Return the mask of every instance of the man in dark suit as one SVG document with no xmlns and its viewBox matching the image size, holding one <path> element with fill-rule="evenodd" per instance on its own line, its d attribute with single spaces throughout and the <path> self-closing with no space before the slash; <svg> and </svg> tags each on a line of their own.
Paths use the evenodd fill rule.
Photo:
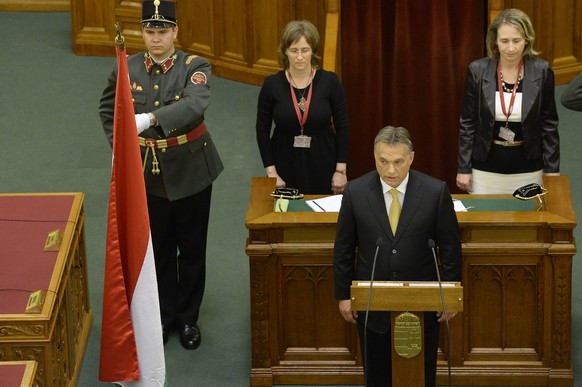
<svg viewBox="0 0 582 387">
<path fill-rule="evenodd" d="M 571 81 L 564 91 L 561 97 L 561 102 L 563 106 L 569 109 L 576 111 L 582 111 L 582 73 L 580 73 L 575 79 Z"/>
<path fill-rule="evenodd" d="M 127 58 L 137 128 L 144 166 L 144 174 L 152 239 L 156 266 L 164 345 L 173 329 L 178 331 L 184 349 L 195 349 L 201 344 L 201 334 L 197 323 L 205 286 L 207 233 L 213 182 L 223 170 L 223 165 L 204 122 L 204 113 L 210 102 L 210 86 L 211 66 L 207 60 L 175 49 L 174 42 L 178 33 L 175 1 L 143 1 L 142 18 L 142 35 L 147 50 Z M 109 141 L 113 144 L 113 120 L 117 73 L 115 65 L 101 99 L 99 110 L 103 127 Z"/>
<path fill-rule="evenodd" d="M 445 183 L 410 168 L 414 158 L 412 141 L 409 133 L 405 128 L 388 126 L 380 130 L 374 142 L 374 152 L 376 170 L 348 183 L 344 192 L 337 225 L 334 255 L 335 296 L 339 301 L 340 312 L 346 321 L 357 324 L 361 348 L 364 355 L 367 386 L 392 386 L 390 317 L 388 312 L 369 312 L 366 336 L 364 332 L 365 313 L 358 313 L 351 308 L 350 287 L 352 280 L 371 280 L 377 241 L 383 238 L 376 262 L 374 280 L 387 281 L 436 281 L 437 277 L 432 250 L 429 246 L 429 240 L 433 240 L 438 247 L 442 268 L 442 279 L 448 281 L 460 281 L 462 268 L 460 232 L 450 193 Z M 425 355 L 425 386 L 435 386 L 439 323 L 445 319 L 442 313 L 426 312 L 425 319 L 424 351 Z M 363 341 L 367 335 L 367 346 Z M 455 314 L 448 314 L 449 320 Z"/>
</svg>

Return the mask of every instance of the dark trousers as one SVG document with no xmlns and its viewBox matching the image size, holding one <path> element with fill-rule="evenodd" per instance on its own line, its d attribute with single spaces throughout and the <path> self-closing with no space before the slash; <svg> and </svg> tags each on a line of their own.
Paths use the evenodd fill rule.
<svg viewBox="0 0 582 387">
<path fill-rule="evenodd" d="M 193 324 L 198 321 L 200 308 L 205 288 L 207 236 L 212 187 L 211 185 L 202 191 L 194 195 L 175 201 L 170 201 L 164 198 L 148 195 L 148 207 L 158 285 L 158 289 L 162 323 L 168 326 L 176 325 Z"/>
<path fill-rule="evenodd" d="M 387 333 L 378 333 L 368 329 L 367 332 L 367 347 L 364 343 L 364 325 L 365 313 L 360 313 L 358 320 L 358 331 L 365 375 L 366 387 L 381 387 L 392 386 L 391 341 L 391 329 L 388 329 Z M 436 316 L 436 312 L 427 312 L 423 314 L 425 319 L 424 328 L 424 351 L 425 373 L 425 387 L 434 387 L 436 382 L 436 368 L 439 334 L 439 324 Z"/>
</svg>

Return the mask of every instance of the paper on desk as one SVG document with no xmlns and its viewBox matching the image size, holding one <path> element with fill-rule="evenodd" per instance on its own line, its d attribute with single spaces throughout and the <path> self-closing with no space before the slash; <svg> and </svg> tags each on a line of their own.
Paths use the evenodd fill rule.
<svg viewBox="0 0 582 387">
<path fill-rule="evenodd" d="M 306 200 L 306 204 L 315 212 L 339 212 L 343 195 L 339 194 L 318 199 L 310 200 Z M 461 201 L 457 199 L 453 199 L 454 208 L 455 212 L 467 212 L 467 209 Z"/>
<path fill-rule="evenodd" d="M 467 209 L 461 201 L 457 199 L 453 199 L 454 208 L 455 212 L 465 212 L 469 211 Z"/>
<path fill-rule="evenodd" d="M 339 212 L 343 195 L 339 194 L 340 195 L 335 195 L 317 199 L 310 200 L 306 200 L 306 204 L 315 212 Z"/>
</svg>

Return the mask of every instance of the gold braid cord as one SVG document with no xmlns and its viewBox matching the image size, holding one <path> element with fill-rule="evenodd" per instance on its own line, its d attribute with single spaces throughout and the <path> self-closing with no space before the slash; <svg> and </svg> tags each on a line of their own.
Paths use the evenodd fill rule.
<svg viewBox="0 0 582 387">
<path fill-rule="evenodd" d="M 156 153 L 155 148 L 155 143 L 151 141 L 146 141 L 146 151 L 142 167 L 144 172 L 145 172 L 146 165 L 150 149 L 151 149 L 152 153 L 152 174 L 157 175 L 161 174 L 160 173 L 159 164 Z"/>
</svg>

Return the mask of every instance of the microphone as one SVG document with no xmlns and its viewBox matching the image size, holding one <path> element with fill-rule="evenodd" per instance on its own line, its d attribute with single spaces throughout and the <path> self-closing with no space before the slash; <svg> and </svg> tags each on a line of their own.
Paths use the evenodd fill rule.
<svg viewBox="0 0 582 387">
<path fill-rule="evenodd" d="M 443 314 L 445 317 L 445 321 L 447 333 L 447 353 L 448 373 L 449 387 L 452 383 L 451 369 L 450 348 L 450 329 L 447 310 L 446 311 L 446 307 L 442 285 L 435 248 L 435 242 L 431 239 L 428 240 L 428 245 L 432 252 L 438 281 L 441 300 L 442 305 L 443 309 Z"/>
<path fill-rule="evenodd" d="M 367 366 L 368 362 L 367 339 L 367 328 L 369 312 L 371 302 L 371 298 L 373 289 L 373 285 L 376 262 L 380 248 L 380 247 L 384 245 L 383 237 L 378 237 L 376 243 L 376 247 L 373 262 L 371 274 L 370 284 L 367 303 L 366 311 L 366 316 L 364 322 L 364 346 L 365 344 L 364 353 L 364 362 L 365 370 L 364 374 L 366 383 L 364 385 L 368 385 L 367 381 L 368 373 Z"/>
</svg>

